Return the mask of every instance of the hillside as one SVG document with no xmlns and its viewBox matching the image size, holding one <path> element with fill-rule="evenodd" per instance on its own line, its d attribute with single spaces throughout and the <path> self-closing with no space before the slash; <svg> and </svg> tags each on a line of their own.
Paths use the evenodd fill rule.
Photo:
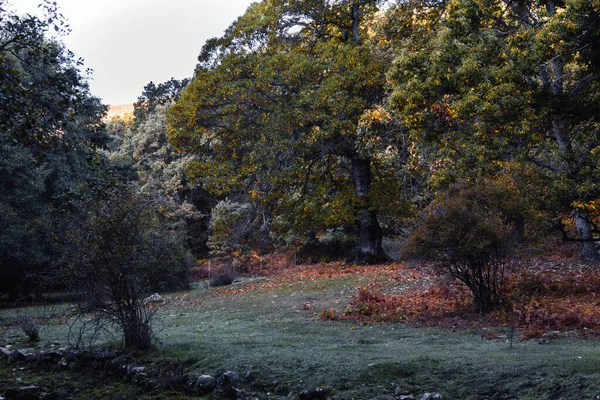
<svg viewBox="0 0 600 400">
<path fill-rule="evenodd" d="M 114 105 L 110 105 L 108 109 L 107 116 L 106 114 L 105 120 L 109 120 L 116 116 L 122 117 L 128 114 L 132 114 L 134 109 L 133 107 L 133 103 L 127 103 L 129 104 Z"/>
</svg>

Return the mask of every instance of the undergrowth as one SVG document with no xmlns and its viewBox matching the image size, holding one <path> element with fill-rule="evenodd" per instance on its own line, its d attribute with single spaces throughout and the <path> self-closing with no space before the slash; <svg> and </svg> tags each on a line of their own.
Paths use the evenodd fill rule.
<svg viewBox="0 0 600 400">
<path fill-rule="evenodd" d="M 453 328 L 477 328 L 493 326 L 517 329 L 521 332 L 521 340 L 539 337 L 550 331 L 575 331 L 584 336 L 594 336 L 600 333 L 600 299 L 597 295 L 600 289 L 600 270 L 596 265 L 581 263 L 573 258 L 557 257 L 522 259 L 520 265 L 509 274 L 504 296 L 505 302 L 489 313 L 481 314 L 473 311 L 471 293 L 462 283 L 438 275 L 431 264 L 414 265 L 400 262 L 374 266 L 359 266 L 337 262 L 333 263 L 293 266 L 291 255 L 277 254 L 262 257 L 255 254 L 246 257 L 244 261 L 248 275 L 263 275 L 268 279 L 248 283 L 241 286 L 229 286 L 214 289 L 210 296 L 223 297 L 239 296 L 251 293 L 268 293 L 309 284 L 326 289 L 335 282 L 344 279 L 351 285 L 350 294 L 343 308 L 324 308 L 315 312 L 316 318 L 324 320 L 348 320 L 363 323 L 408 323 L 418 326 Z M 184 304 L 186 299 L 179 299 Z"/>
<path fill-rule="evenodd" d="M 600 271 L 594 266 L 578 263 L 574 261 L 550 262 L 537 260 L 516 272 L 510 277 L 506 295 L 507 302 L 488 314 L 481 315 L 472 311 L 470 294 L 467 288 L 456 283 L 451 285 L 438 279 L 427 289 L 418 288 L 398 294 L 387 293 L 372 285 L 363 287 L 352 298 L 346 310 L 336 318 L 365 322 L 409 322 L 417 325 L 466 328 L 470 327 L 501 326 L 521 329 L 521 340 L 539 337 L 549 331 L 577 331 L 584 336 L 598 335 L 600 331 L 600 299 L 597 295 L 600 284 Z"/>
</svg>

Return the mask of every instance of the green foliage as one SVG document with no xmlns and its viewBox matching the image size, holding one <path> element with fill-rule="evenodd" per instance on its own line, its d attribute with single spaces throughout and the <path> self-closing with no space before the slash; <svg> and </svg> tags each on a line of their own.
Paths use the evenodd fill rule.
<svg viewBox="0 0 600 400">
<path fill-rule="evenodd" d="M 265 223 L 255 205 L 243 202 L 237 202 L 227 199 L 217 203 L 213 209 L 211 214 L 210 227 L 210 236 L 207 244 L 211 250 L 211 254 L 219 256 L 226 256 L 233 253 L 241 253 L 247 251 L 254 245 L 258 245 L 261 241 L 265 242 L 269 241 L 268 232 L 266 229 Z"/>
<path fill-rule="evenodd" d="M 81 141 L 105 140 L 94 118 L 104 113 L 105 109 L 94 99 L 90 97 L 87 85 L 77 69 L 82 65 L 80 60 L 75 60 L 73 54 L 65 50 L 63 45 L 57 41 L 48 39 L 46 35 L 51 30 L 59 34 L 68 33 L 64 19 L 59 14 L 56 3 L 44 2 L 43 7 L 45 14 L 43 19 L 30 15 L 21 17 L 0 9 L 0 84 L 3 107 L 0 111 L 0 130 L 25 145 L 38 146 L 51 146 L 77 135 Z M 81 135 L 83 126 L 87 129 L 87 136 Z"/>
<path fill-rule="evenodd" d="M 180 96 L 181 92 L 188 84 L 190 79 L 184 79 L 180 81 L 172 78 L 170 80 L 157 85 L 152 82 L 148 83 L 134 105 L 134 126 L 138 126 L 146 120 L 151 114 L 155 113 L 157 107 L 167 105 L 177 100 Z"/>
<path fill-rule="evenodd" d="M 4 275 L 20 275 L 25 267 L 40 267 L 48 260 L 47 247 L 51 239 L 49 205 L 43 201 L 46 180 L 50 172 L 43 166 L 38 166 L 31 151 L 20 144 L 5 140 L 5 136 L 0 138 L 0 224 L 4 227 L 0 232 L 0 267 Z M 12 285 L 18 286 L 18 282 L 11 280 Z"/>
<path fill-rule="evenodd" d="M 600 193 L 594 181 L 599 166 L 596 155 L 598 144 L 598 84 L 597 69 L 589 62 L 597 56 L 597 39 L 600 28 L 597 6 L 591 1 L 569 1 L 559 4 L 524 2 L 507 6 L 501 1 L 470 1 L 457 0 L 439 5 L 445 11 L 436 19 L 412 20 L 419 29 L 398 44 L 396 62 L 387 75 L 394 88 L 391 98 L 392 109 L 398 113 L 410 133 L 415 153 L 428 173 L 433 189 L 439 189 L 458 179 L 491 176 L 502 170 L 508 162 L 526 163 L 535 167 L 544 178 L 543 203 L 546 210 L 565 215 L 575 208 L 573 215 L 580 229 L 578 239 L 582 244 L 582 258 L 595 258 L 591 222 L 595 215 L 587 218 Z M 413 12 L 411 6 L 398 5 L 397 15 Z"/>
<path fill-rule="evenodd" d="M 57 40 L 46 37 L 49 31 L 59 35 L 68 33 L 63 17 L 58 13 L 56 3 L 45 2 L 41 5 L 46 15 L 41 18 L 32 15 L 18 16 L 7 11 L 0 5 L 0 157 L 0 222 L 3 227 L 0 237 L 0 275 L 8 284 L 12 296 L 31 294 L 33 287 L 48 281 L 60 265 L 61 248 L 69 223 L 66 211 L 73 212 L 80 200 L 89 194 L 89 184 L 97 178 L 95 148 L 105 144 L 107 137 L 100 120 L 106 109 L 99 101 L 91 96 L 84 78 L 79 72 L 80 62 Z"/>
<path fill-rule="evenodd" d="M 143 119 L 136 120 L 135 124 L 124 121 L 115 121 L 107 128 L 114 138 L 111 150 L 106 153 L 112 168 L 122 176 L 122 180 L 149 196 L 153 196 L 169 203 L 171 212 L 187 226 L 187 247 L 197 256 L 205 255 L 208 251 L 206 247 L 209 209 L 214 203 L 200 186 L 190 184 L 185 175 L 185 168 L 192 160 L 192 156 L 183 156 L 175 152 L 172 146 L 168 143 L 165 116 L 170 103 L 154 107 L 152 111 L 148 111 Z"/>
<path fill-rule="evenodd" d="M 396 199 L 395 190 L 373 192 L 372 187 L 381 180 L 393 187 L 395 183 L 389 174 L 375 174 L 381 159 L 373 130 L 366 129 L 386 93 L 385 73 L 389 60 L 369 33 L 369 23 L 376 18 L 378 1 L 328 3 L 317 1 L 266 1 L 255 4 L 227 30 L 223 37 L 209 41 L 201 52 L 195 77 L 168 114 L 170 140 L 177 150 L 198 155 L 198 159 L 190 165 L 189 174 L 215 195 L 241 194 L 259 205 L 272 224 L 271 230 L 280 238 L 355 223 L 361 232 L 361 243 L 356 252 L 360 260 L 382 259 L 381 232 L 377 216 L 383 195 Z M 386 123 L 380 123 L 381 132 L 385 131 Z M 361 120 L 364 126 L 359 134 Z"/>
</svg>

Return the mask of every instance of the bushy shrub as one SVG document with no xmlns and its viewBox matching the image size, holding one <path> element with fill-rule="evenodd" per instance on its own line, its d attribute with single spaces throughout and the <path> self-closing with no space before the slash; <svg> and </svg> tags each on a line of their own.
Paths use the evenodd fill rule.
<svg viewBox="0 0 600 400">
<path fill-rule="evenodd" d="M 436 262 L 441 272 L 449 274 L 463 283 L 471 290 L 475 309 L 482 313 L 490 311 L 504 301 L 505 279 L 510 254 L 515 244 L 516 236 L 514 218 L 517 214 L 507 212 L 496 197 L 489 197 L 489 187 L 486 183 L 478 184 L 469 184 L 463 183 L 454 185 L 446 193 L 435 200 L 424 210 L 420 224 L 410 237 L 406 249 L 407 256 L 418 256 Z"/>
<path fill-rule="evenodd" d="M 240 255 L 247 252 L 252 249 L 264 249 L 271 248 L 272 244 L 270 228 L 270 219 L 265 213 L 260 211 L 260 206 L 250 202 L 240 202 L 227 199 L 220 202 L 213 208 L 209 227 L 210 235 L 207 244 L 210 249 L 211 256 L 226 257 L 236 253 Z"/>
<path fill-rule="evenodd" d="M 228 199 L 218 203 L 214 208 L 211 215 L 210 228 L 210 235 L 208 244 L 212 254 L 221 256 L 228 255 L 233 251 L 243 249 L 247 236 L 251 230 L 252 222 L 252 211 L 250 203 L 235 202 Z"/>
<path fill-rule="evenodd" d="M 213 287 L 217 287 L 230 285 L 233 283 L 235 279 L 235 275 L 231 271 L 227 270 L 222 270 L 218 272 L 211 278 L 210 282 L 210 286 Z"/>
</svg>

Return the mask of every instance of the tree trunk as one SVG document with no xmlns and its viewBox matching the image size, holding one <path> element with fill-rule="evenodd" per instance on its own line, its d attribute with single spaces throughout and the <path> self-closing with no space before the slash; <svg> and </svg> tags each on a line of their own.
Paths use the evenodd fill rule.
<svg viewBox="0 0 600 400">
<path fill-rule="evenodd" d="M 360 234 L 358 250 L 354 261 L 359 264 L 374 264 L 389 261 L 389 257 L 384 252 L 382 248 L 382 242 L 383 232 L 378 222 L 376 212 L 369 207 L 369 196 L 372 176 L 370 164 L 370 160 L 356 156 L 352 158 L 352 178 L 356 195 L 360 201 L 356 211 L 357 215 L 356 221 Z"/>
<path fill-rule="evenodd" d="M 579 240 L 580 240 L 580 258 L 584 260 L 598 260 L 598 254 L 595 243 L 593 240 L 591 217 L 587 211 L 579 209 L 574 209 L 573 214 L 575 219 L 575 223 Z"/>
<path fill-rule="evenodd" d="M 555 140 L 559 150 L 560 158 L 557 170 L 561 173 L 565 174 L 570 180 L 577 180 L 580 169 L 576 161 L 572 138 L 569 132 L 569 120 L 564 116 L 554 116 L 552 119 L 552 127 L 551 132 Z M 575 209 L 573 212 L 577 232 L 578 240 L 580 244 L 580 258 L 584 260 L 594 260 L 598 259 L 597 253 L 593 239 L 591 217 L 585 210 Z M 550 62 L 540 66 L 540 77 L 545 87 L 549 89 L 557 102 L 564 95 L 564 63 L 561 57 L 557 56 Z"/>
</svg>

